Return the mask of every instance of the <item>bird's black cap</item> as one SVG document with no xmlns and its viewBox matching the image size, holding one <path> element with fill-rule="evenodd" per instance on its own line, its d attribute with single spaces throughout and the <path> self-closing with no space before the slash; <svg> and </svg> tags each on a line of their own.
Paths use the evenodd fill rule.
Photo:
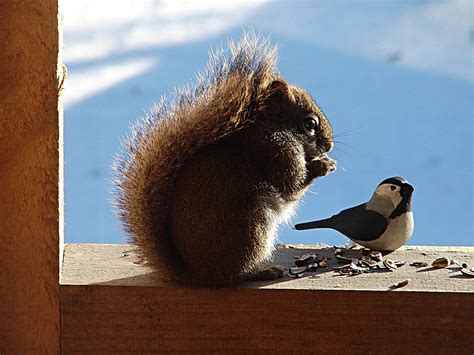
<svg viewBox="0 0 474 355">
<path fill-rule="evenodd" d="M 396 185 L 400 187 L 400 192 L 402 196 L 405 196 L 410 197 L 414 190 L 414 187 L 405 179 L 401 177 L 392 177 L 386 179 L 379 184 L 379 186 L 385 184 L 391 184 Z"/>
<path fill-rule="evenodd" d="M 409 184 L 407 180 L 402 177 L 396 176 L 398 177 L 392 177 L 388 178 L 381 182 L 378 186 L 385 184 L 391 184 L 399 186 L 403 186 L 405 184 Z"/>
</svg>

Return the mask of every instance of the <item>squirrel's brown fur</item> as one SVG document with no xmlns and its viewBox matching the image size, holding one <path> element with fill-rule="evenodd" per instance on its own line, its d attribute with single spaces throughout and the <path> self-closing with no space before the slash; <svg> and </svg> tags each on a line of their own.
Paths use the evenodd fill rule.
<svg viewBox="0 0 474 355">
<path fill-rule="evenodd" d="M 237 45 L 230 43 L 230 54 L 227 58 L 223 50 L 212 54 L 207 70 L 199 75 L 193 88 L 179 89 L 171 106 L 164 100 L 136 125 L 125 145 L 126 153 L 116 160 L 115 200 L 118 212 L 132 241 L 151 266 L 169 272 L 172 278 L 200 285 L 224 285 L 240 282 L 250 274 L 271 252 L 277 226 L 306 190 L 312 180 L 334 169 L 334 162 L 323 154 L 332 148 L 332 131 L 324 115 L 306 92 L 295 86 L 289 86 L 275 68 L 276 49 L 253 35 L 246 35 Z M 320 121 L 314 136 L 309 136 L 302 125 L 303 119 L 313 113 Z"/>
</svg>

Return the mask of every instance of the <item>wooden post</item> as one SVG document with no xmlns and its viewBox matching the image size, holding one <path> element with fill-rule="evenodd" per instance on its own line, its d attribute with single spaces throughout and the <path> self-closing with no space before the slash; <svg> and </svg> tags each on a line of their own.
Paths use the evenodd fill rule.
<svg viewBox="0 0 474 355">
<path fill-rule="evenodd" d="M 1 0 L 0 5 L 0 354 L 60 353 L 60 322 L 59 275 L 62 215 L 62 167 L 60 162 L 62 155 L 62 108 L 59 103 L 59 84 L 61 80 L 60 37 L 58 0 L 23 1 L 19 0 Z"/>
</svg>

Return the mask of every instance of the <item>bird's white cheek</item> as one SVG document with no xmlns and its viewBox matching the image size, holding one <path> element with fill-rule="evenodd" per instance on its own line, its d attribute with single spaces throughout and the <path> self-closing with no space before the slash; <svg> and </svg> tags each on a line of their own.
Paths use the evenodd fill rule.
<svg viewBox="0 0 474 355">
<path fill-rule="evenodd" d="M 402 201 L 402 198 L 399 193 L 395 194 L 390 194 L 389 196 L 394 206 L 398 206 L 401 201 Z"/>
</svg>

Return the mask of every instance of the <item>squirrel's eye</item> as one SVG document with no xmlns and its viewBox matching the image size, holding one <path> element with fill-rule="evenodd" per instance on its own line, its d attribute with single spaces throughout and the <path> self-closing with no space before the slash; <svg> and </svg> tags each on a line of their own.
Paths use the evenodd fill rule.
<svg viewBox="0 0 474 355">
<path fill-rule="evenodd" d="M 393 192 L 396 188 L 396 186 L 392 185 L 390 187 L 391 192 L 392 190 Z"/>
<path fill-rule="evenodd" d="M 311 117 L 306 118 L 304 122 L 304 124 L 305 128 L 309 131 L 315 130 L 319 124 L 319 120 L 318 118 L 314 116 L 309 116 Z"/>
</svg>

